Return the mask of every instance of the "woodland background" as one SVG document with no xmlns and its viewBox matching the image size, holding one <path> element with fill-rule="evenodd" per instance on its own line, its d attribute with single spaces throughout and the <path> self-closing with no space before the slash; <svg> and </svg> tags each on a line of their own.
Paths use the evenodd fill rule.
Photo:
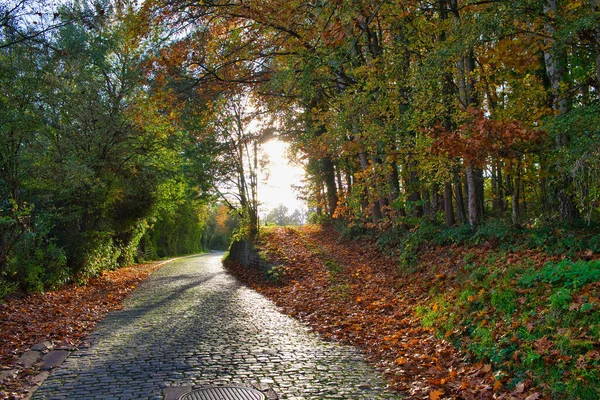
<svg viewBox="0 0 600 400">
<path fill-rule="evenodd" d="M 447 227 L 468 236 L 480 230 L 527 233 L 539 246 L 554 246 L 559 238 L 563 247 L 598 252 L 597 232 L 600 204 L 600 5 L 597 0 L 423 1 L 201 1 L 192 3 L 178 0 L 53 2 L 21 0 L 0 5 L 0 295 L 16 290 L 38 291 L 72 281 L 84 281 L 106 269 L 112 269 L 146 259 L 195 252 L 212 247 L 226 247 L 233 227 L 239 224 L 238 236 L 253 236 L 258 229 L 258 144 L 275 135 L 291 143 L 295 157 L 306 164 L 307 176 L 303 195 L 312 209 L 314 221 L 339 220 L 350 229 L 369 229 L 401 236 L 421 228 L 440 231 Z"/>
</svg>

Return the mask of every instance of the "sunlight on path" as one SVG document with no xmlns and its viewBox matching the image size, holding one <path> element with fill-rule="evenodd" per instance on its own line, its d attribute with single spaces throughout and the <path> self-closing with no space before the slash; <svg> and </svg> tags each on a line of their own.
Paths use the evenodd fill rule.
<svg viewBox="0 0 600 400">
<path fill-rule="evenodd" d="M 323 341 L 297 321 L 279 312 L 269 300 L 242 285 L 221 267 L 221 253 L 179 259 L 165 266 L 135 290 L 123 310 L 109 314 L 90 337 L 91 347 L 73 352 L 61 367 L 57 368 L 34 396 L 33 399 L 86 399 L 143 399 L 162 400 L 163 389 L 218 384 L 269 384 L 282 399 L 393 399 L 398 397 L 384 390 L 385 383 L 381 374 L 365 363 L 361 354 L 353 348 Z"/>
</svg>

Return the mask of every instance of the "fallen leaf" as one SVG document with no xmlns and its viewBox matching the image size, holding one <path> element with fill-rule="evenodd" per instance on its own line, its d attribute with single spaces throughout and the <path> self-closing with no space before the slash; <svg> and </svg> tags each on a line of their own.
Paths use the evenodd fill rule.
<svg viewBox="0 0 600 400">
<path fill-rule="evenodd" d="M 439 400 L 440 398 L 444 393 L 444 391 L 437 389 L 438 390 L 431 391 L 429 394 L 430 400 Z"/>
</svg>

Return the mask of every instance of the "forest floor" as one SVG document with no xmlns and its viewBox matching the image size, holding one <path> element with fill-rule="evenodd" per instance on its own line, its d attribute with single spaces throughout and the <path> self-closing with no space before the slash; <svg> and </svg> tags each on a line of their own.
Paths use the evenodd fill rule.
<svg viewBox="0 0 600 400">
<path fill-rule="evenodd" d="M 126 296 L 164 262 L 156 262 L 132 266 L 113 271 L 108 271 L 89 281 L 87 285 L 69 285 L 54 291 L 27 295 L 13 296 L 0 303 L 0 374 L 4 375 L 0 385 L 0 399 L 25 399 L 36 384 L 36 378 L 40 373 L 40 365 L 25 366 L 19 363 L 19 359 L 33 346 L 46 342 L 48 348 L 74 349 L 79 347 L 96 325 L 108 312 L 120 309 Z"/>
<path fill-rule="evenodd" d="M 540 283 L 548 291 L 541 294 L 534 288 L 519 288 L 517 278 L 507 280 L 497 271 L 512 271 L 510 265 L 527 266 L 524 276 L 562 258 L 533 250 L 499 251 L 490 243 L 477 246 L 451 245 L 430 247 L 421 253 L 419 265 L 402 273 L 398 265 L 398 253 L 382 251 L 373 238 L 345 239 L 332 228 L 316 226 L 264 229 L 258 244 L 259 251 L 273 267 L 266 276 L 246 269 L 238 264 L 227 262 L 228 268 L 244 282 L 274 301 L 285 312 L 308 324 L 323 337 L 357 346 L 365 352 L 369 360 L 384 372 L 391 386 L 412 399 L 538 399 L 556 397 L 557 392 L 569 393 L 573 386 L 560 388 L 570 378 L 580 386 L 578 394 L 560 398 L 597 398 L 599 387 L 593 372 L 598 370 L 600 358 L 597 325 L 589 327 L 589 316 L 598 317 L 599 278 L 590 284 L 584 285 L 566 301 L 566 312 L 572 314 L 579 307 L 587 313 L 580 318 L 585 326 L 569 326 L 560 332 L 588 342 L 573 354 L 558 345 L 559 337 L 553 336 L 549 330 L 556 330 L 548 316 L 557 314 L 537 304 L 528 318 L 518 311 L 538 298 L 551 297 L 552 285 Z M 553 363 L 562 368 L 556 388 L 544 375 Z M 508 283 L 506 300 L 498 282 Z M 566 372 L 569 367 L 582 373 Z"/>
<path fill-rule="evenodd" d="M 408 249 L 390 245 L 384 252 L 374 238 L 346 239 L 330 227 L 307 226 L 299 228 L 264 229 L 259 242 L 260 251 L 273 266 L 267 277 L 232 264 L 227 266 L 243 281 L 273 300 L 285 312 L 308 324 L 323 337 L 357 346 L 362 349 L 372 363 L 384 372 L 390 385 L 411 399 L 452 399 L 596 399 L 600 397 L 600 299 L 600 255 L 595 251 L 588 250 L 570 257 L 519 247 L 500 249 L 497 243 L 435 245 L 422 242 L 417 262 L 399 269 L 399 258 Z M 55 291 L 12 298 L 0 305 L 0 398 L 22 398 L 27 396 L 39 371 L 39 367 L 26 368 L 18 365 L 19 358 L 36 344 L 48 341 L 53 348 L 77 348 L 107 312 L 120 308 L 123 299 L 161 263 L 153 263 L 107 272 L 83 286 L 71 285 Z"/>
</svg>

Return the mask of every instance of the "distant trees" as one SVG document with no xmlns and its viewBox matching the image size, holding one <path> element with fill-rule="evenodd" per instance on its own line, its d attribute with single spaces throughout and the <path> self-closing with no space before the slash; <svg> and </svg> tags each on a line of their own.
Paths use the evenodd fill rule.
<svg viewBox="0 0 600 400">
<path fill-rule="evenodd" d="M 267 225 L 271 224 L 281 226 L 294 226 L 303 225 L 306 221 L 306 217 L 300 209 L 296 209 L 290 214 L 287 206 L 281 204 L 276 207 L 272 209 L 267 213 L 262 222 Z"/>
</svg>

